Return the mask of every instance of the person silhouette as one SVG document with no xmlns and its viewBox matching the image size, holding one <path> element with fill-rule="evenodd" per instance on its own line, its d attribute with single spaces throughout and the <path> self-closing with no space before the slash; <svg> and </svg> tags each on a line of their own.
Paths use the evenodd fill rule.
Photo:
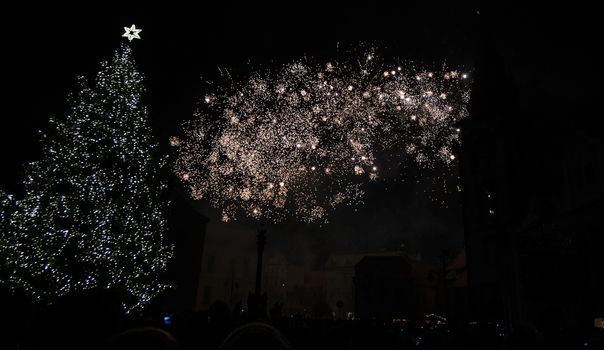
<svg viewBox="0 0 604 350">
<path fill-rule="evenodd" d="M 243 325 L 231 332 L 224 340 L 220 347 L 221 350 L 253 349 L 276 350 L 291 350 L 293 348 L 288 339 L 279 331 L 275 328 L 265 323 L 259 322 L 254 322 Z"/>
<path fill-rule="evenodd" d="M 125 331 L 117 334 L 108 339 L 105 344 L 105 349 L 120 350 L 140 349 L 151 350 L 172 350 L 179 349 L 178 343 L 172 335 L 162 329 L 151 327 L 145 327 L 141 328 L 137 328 Z"/>
</svg>

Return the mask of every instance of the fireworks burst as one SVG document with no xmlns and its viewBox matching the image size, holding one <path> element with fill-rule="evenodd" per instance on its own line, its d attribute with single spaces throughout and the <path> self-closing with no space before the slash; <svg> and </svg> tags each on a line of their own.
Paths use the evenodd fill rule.
<svg viewBox="0 0 604 350">
<path fill-rule="evenodd" d="M 352 62 L 315 64 L 300 61 L 285 65 L 279 70 L 256 73 L 243 83 L 212 91 L 204 96 L 193 121 L 184 126 L 184 137 L 171 137 L 170 144 L 178 149 L 174 171 L 190 189 L 193 199 L 205 198 L 222 211 L 222 221 L 230 221 L 241 215 L 266 220 L 279 221 L 291 215 L 307 222 L 325 222 L 330 210 L 342 205 L 362 203 L 364 183 L 378 180 L 379 169 L 386 165 L 377 155 L 387 153 L 396 155 L 399 162 L 411 163 L 423 168 L 431 168 L 438 164 L 449 165 L 455 160 L 451 147 L 458 142 L 459 131 L 451 125 L 465 117 L 470 85 L 467 74 L 449 70 L 430 71 L 411 64 L 388 65 L 371 52 Z"/>
</svg>

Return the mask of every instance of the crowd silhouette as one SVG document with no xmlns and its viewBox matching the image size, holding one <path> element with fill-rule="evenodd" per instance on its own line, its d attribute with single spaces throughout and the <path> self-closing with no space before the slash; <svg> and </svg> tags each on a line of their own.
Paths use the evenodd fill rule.
<svg viewBox="0 0 604 350">
<path fill-rule="evenodd" d="M 177 314 L 124 314 L 120 306 L 118 295 L 107 291 L 86 293 L 61 300 L 49 307 L 35 307 L 21 294 L 4 294 L 2 308 L 5 312 L 2 324 L 3 333 L 1 348 L 6 349 L 158 349 L 301 349 L 327 348 L 350 349 L 601 349 L 603 336 L 600 329 L 560 328 L 556 330 L 539 330 L 529 324 L 507 328 L 496 322 L 475 322 L 460 324 L 437 323 L 430 320 L 381 320 L 373 319 L 349 320 L 326 318 L 308 318 L 298 314 L 282 315 L 283 304 L 272 305 L 269 312 L 257 314 L 237 305 L 232 311 L 223 301 L 216 301 L 206 311 Z"/>
</svg>

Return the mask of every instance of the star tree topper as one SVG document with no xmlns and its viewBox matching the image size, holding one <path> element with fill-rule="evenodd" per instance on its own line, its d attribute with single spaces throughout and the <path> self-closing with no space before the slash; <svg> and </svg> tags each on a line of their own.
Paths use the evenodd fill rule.
<svg viewBox="0 0 604 350">
<path fill-rule="evenodd" d="M 133 24 L 130 28 L 126 27 L 124 27 L 125 33 L 121 36 L 128 38 L 129 41 L 132 41 L 134 39 L 141 39 L 141 36 L 140 38 L 139 33 L 143 30 L 141 29 L 136 29 L 135 25 Z"/>
</svg>

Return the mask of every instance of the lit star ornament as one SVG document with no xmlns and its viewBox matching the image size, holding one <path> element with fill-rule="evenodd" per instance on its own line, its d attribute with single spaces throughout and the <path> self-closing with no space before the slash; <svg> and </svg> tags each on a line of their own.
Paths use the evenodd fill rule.
<svg viewBox="0 0 604 350">
<path fill-rule="evenodd" d="M 129 41 L 132 41 L 134 39 L 141 39 L 140 35 L 138 34 L 143 30 L 141 29 L 137 29 L 134 24 L 129 28 L 128 27 L 124 27 L 125 33 L 121 36 L 128 38 Z"/>
</svg>

